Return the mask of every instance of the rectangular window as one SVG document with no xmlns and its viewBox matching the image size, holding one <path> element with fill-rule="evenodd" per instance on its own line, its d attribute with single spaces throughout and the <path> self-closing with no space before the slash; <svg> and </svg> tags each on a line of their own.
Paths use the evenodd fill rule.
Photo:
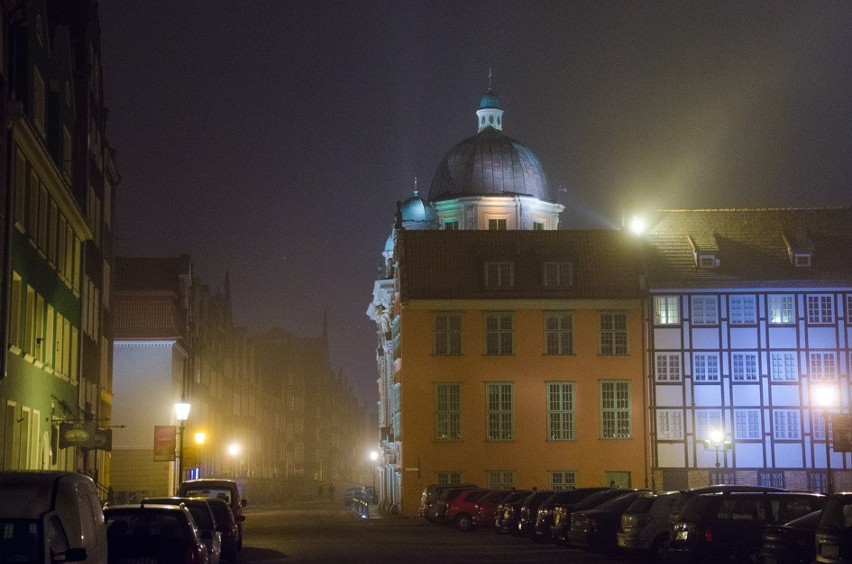
<svg viewBox="0 0 852 564">
<path fill-rule="evenodd" d="M 696 382 L 718 382 L 720 378 L 719 367 L 719 357 L 718 353 L 693 353 L 693 377 Z"/>
<path fill-rule="evenodd" d="M 73 148 L 71 135 L 69 133 L 67 128 L 63 126 L 62 130 L 63 134 L 63 143 L 62 147 L 63 161 L 63 169 L 69 178 L 73 178 Z"/>
<path fill-rule="evenodd" d="M 599 317 L 600 329 L 600 354 L 605 355 L 627 355 L 627 328 L 626 313 L 618 312 L 601 312 Z"/>
<path fill-rule="evenodd" d="M 809 352 L 809 367 L 811 380 L 828 380 L 832 381 L 837 379 L 836 357 L 834 352 Z"/>
<path fill-rule="evenodd" d="M 16 147 L 17 150 L 15 162 L 15 197 L 14 210 L 16 223 L 22 228 L 24 227 L 26 210 L 26 184 L 27 170 L 26 161 L 20 152 L 20 149 Z"/>
<path fill-rule="evenodd" d="M 744 440 L 749 439 L 761 439 L 761 428 L 760 411 L 756 409 L 752 410 L 743 410 L 735 410 L 734 414 L 735 418 L 735 438 Z"/>
<path fill-rule="evenodd" d="M 37 246 L 46 252 L 48 221 L 48 192 L 43 182 L 39 187 L 39 210 L 38 225 Z"/>
<path fill-rule="evenodd" d="M 659 409 L 656 416 L 657 432 L 657 438 L 661 440 L 679 440 L 683 439 L 683 414 L 681 410 L 677 409 Z"/>
<path fill-rule="evenodd" d="M 679 353 L 655 353 L 655 378 L 657 382 L 679 382 L 682 380 L 681 365 L 681 358 Z"/>
<path fill-rule="evenodd" d="M 21 277 L 15 272 L 12 273 L 12 288 L 10 308 L 9 339 L 9 344 L 20 349 L 22 345 L 21 317 L 23 300 L 23 285 Z"/>
<path fill-rule="evenodd" d="M 513 440 L 513 384 L 504 382 L 486 384 L 488 433 L 487 439 L 493 441 Z"/>
<path fill-rule="evenodd" d="M 631 437 L 631 406 L 629 381 L 604 381 L 600 383 L 601 429 L 601 437 L 608 438 L 626 439 Z"/>
<path fill-rule="evenodd" d="M 567 490 L 573 489 L 577 487 L 577 477 L 575 471 L 567 470 L 555 470 L 550 472 L 550 490 L 554 491 Z"/>
<path fill-rule="evenodd" d="M 547 409 L 549 440 L 573 440 L 575 436 L 575 391 L 573 382 L 548 382 L 547 387 Z"/>
<path fill-rule="evenodd" d="M 485 313 L 486 355 L 509 355 L 513 354 L 513 314 L 503 312 Z"/>
<path fill-rule="evenodd" d="M 36 297 L 35 312 L 35 352 L 34 356 L 38 360 L 44 363 L 45 351 L 47 344 L 44 339 L 45 304 L 44 297 L 40 294 L 37 293 Z"/>
<path fill-rule="evenodd" d="M 827 494 L 828 493 L 827 484 L 827 475 L 826 471 L 820 471 L 812 470 L 808 472 L 808 490 L 812 492 Z"/>
<path fill-rule="evenodd" d="M 26 300 L 24 346 L 25 352 L 33 356 L 37 356 L 35 348 L 35 310 L 36 306 L 35 297 L 35 291 L 32 286 L 26 285 Z"/>
<path fill-rule="evenodd" d="M 654 296 L 655 325 L 672 325 L 680 323 L 679 300 L 679 296 Z"/>
<path fill-rule="evenodd" d="M 513 270 L 514 263 L 510 262 L 487 262 L 485 265 L 485 284 L 486 288 L 497 289 L 507 289 L 514 287 Z"/>
<path fill-rule="evenodd" d="M 37 241 L 38 225 L 39 201 L 39 180 L 35 170 L 31 168 L 29 178 L 29 187 L 28 191 L 29 197 L 29 214 L 27 228 L 28 233 L 33 241 Z"/>
<path fill-rule="evenodd" d="M 714 296 L 694 296 L 691 298 L 692 314 L 692 323 L 695 325 L 713 325 L 718 324 L 718 315 L 717 298 Z"/>
<path fill-rule="evenodd" d="M 807 295 L 807 311 L 808 323 L 813 324 L 828 324 L 834 322 L 834 316 L 833 297 L 830 295 Z"/>
<path fill-rule="evenodd" d="M 445 221 L 444 224 L 444 229 L 447 230 L 459 230 L 459 223 L 456 219 L 456 221 Z"/>
<path fill-rule="evenodd" d="M 783 471 L 765 470 L 758 470 L 758 485 L 764 487 L 785 488 L 784 475 Z"/>
<path fill-rule="evenodd" d="M 61 214 L 59 214 L 59 219 L 57 228 L 58 232 L 57 249 L 57 257 L 56 266 L 62 278 L 66 279 L 65 267 L 66 261 L 66 255 L 67 249 L 66 245 L 67 227 L 67 219 Z"/>
<path fill-rule="evenodd" d="M 45 356 L 44 360 L 45 366 L 52 366 L 54 362 L 55 347 L 54 332 L 55 314 L 53 306 L 47 303 L 46 323 L 44 347 Z"/>
<path fill-rule="evenodd" d="M 729 297 L 729 319 L 731 324 L 755 324 L 757 321 L 756 306 L 756 299 L 754 295 L 737 295 Z"/>
<path fill-rule="evenodd" d="M 570 262 L 564 261 L 549 261 L 543 263 L 543 287 L 550 289 L 562 289 L 571 287 L 573 282 L 572 277 L 572 266 Z"/>
<path fill-rule="evenodd" d="M 457 313 L 436 313 L 434 316 L 434 354 L 439 356 L 454 355 L 461 355 L 461 315 Z"/>
<path fill-rule="evenodd" d="M 732 380 L 741 382 L 758 380 L 757 353 L 748 352 L 746 353 L 731 353 L 731 362 Z"/>
<path fill-rule="evenodd" d="M 507 230 L 507 219 L 488 219 L 488 230 Z"/>
<path fill-rule="evenodd" d="M 570 312 L 549 312 L 545 314 L 545 324 L 546 354 L 551 355 L 564 355 L 573 354 L 574 350 L 573 344 L 573 314 Z"/>
<path fill-rule="evenodd" d="M 438 471 L 437 474 L 437 483 L 440 485 L 452 485 L 461 483 L 461 479 L 460 472 L 454 471 Z"/>
<path fill-rule="evenodd" d="M 824 441 L 826 436 L 826 417 L 825 412 L 821 409 L 815 409 L 811 411 L 812 421 L 812 434 L 814 439 Z M 833 433 L 829 430 L 830 439 L 833 438 Z M 831 419 L 831 413 L 827 416 Z"/>
<path fill-rule="evenodd" d="M 777 409 L 773 411 L 773 437 L 778 440 L 793 439 L 799 439 L 801 435 L 800 430 L 800 414 L 798 410 Z"/>
<path fill-rule="evenodd" d="M 57 233 L 59 218 L 59 214 L 56 202 L 52 201 L 50 203 L 50 213 L 48 231 L 48 238 L 46 252 L 48 256 L 48 260 L 55 266 L 57 263 Z"/>
<path fill-rule="evenodd" d="M 435 441 L 455 441 L 460 440 L 460 418 L 461 412 L 460 393 L 460 385 L 456 383 L 439 383 L 435 385 Z"/>
<path fill-rule="evenodd" d="M 779 382 L 784 381 L 798 381 L 798 374 L 796 358 L 796 352 L 771 352 L 770 357 L 771 380 Z"/>
<path fill-rule="evenodd" d="M 791 324 L 795 322 L 794 311 L 794 299 L 793 295 L 773 295 L 768 295 L 768 320 L 770 324 Z"/>
<path fill-rule="evenodd" d="M 696 424 L 695 436 L 696 440 L 708 440 L 712 438 L 713 431 L 723 430 L 722 419 L 720 410 L 703 409 L 695 410 L 695 426 Z"/>
<path fill-rule="evenodd" d="M 509 490 L 515 487 L 515 472 L 512 470 L 489 470 L 487 476 L 487 484 L 488 488 Z"/>
<path fill-rule="evenodd" d="M 533 230 L 535 231 L 544 230 L 544 223 L 540 222 L 533 222 Z"/>
</svg>

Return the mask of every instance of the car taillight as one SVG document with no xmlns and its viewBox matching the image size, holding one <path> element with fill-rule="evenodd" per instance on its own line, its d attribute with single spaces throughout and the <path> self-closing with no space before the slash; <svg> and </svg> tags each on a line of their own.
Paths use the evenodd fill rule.
<svg viewBox="0 0 852 564">
<path fill-rule="evenodd" d="M 713 535 L 712 528 L 708 525 L 703 527 L 700 537 L 703 542 L 708 542 L 708 543 L 713 541 Z"/>
<path fill-rule="evenodd" d="M 595 519 L 590 517 L 586 519 L 587 528 L 596 530 L 598 527 L 598 525 Z"/>
</svg>

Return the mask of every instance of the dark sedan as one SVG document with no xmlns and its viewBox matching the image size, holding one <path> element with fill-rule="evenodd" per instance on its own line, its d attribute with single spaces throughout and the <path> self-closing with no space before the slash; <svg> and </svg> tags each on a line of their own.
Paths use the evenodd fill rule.
<svg viewBox="0 0 852 564">
<path fill-rule="evenodd" d="M 552 542 L 553 538 L 551 532 L 554 516 L 554 510 L 557 504 L 564 506 L 572 506 L 590 495 L 605 489 L 601 487 L 594 488 L 578 488 L 569 490 L 557 491 L 539 506 L 535 520 L 533 540 L 540 542 Z"/>
<path fill-rule="evenodd" d="M 526 537 L 532 538 L 534 534 L 534 528 L 539 506 L 546 501 L 553 495 L 554 491 L 536 491 L 525 499 L 520 508 L 520 516 L 518 521 L 516 534 Z"/>
<path fill-rule="evenodd" d="M 607 488 L 592 494 L 576 503 L 558 503 L 554 505 L 553 514 L 553 524 L 551 527 L 551 535 L 554 541 L 558 544 L 569 544 L 568 535 L 571 525 L 571 512 L 576 511 L 590 509 L 594 508 L 610 500 L 632 491 L 625 488 Z"/>
<path fill-rule="evenodd" d="M 781 525 L 767 525 L 764 529 L 760 554 L 760 561 L 764 564 L 809 564 L 815 560 L 815 535 L 822 511 L 818 510 L 807 514 Z"/>
<path fill-rule="evenodd" d="M 572 545 L 604 552 L 613 553 L 617 550 L 616 540 L 622 514 L 644 491 L 637 490 L 622 495 L 604 503 L 593 509 L 574 511 L 571 515 L 571 527 L 568 533 L 568 538 Z"/>
<path fill-rule="evenodd" d="M 514 530 L 520 517 L 520 507 L 524 499 L 532 493 L 530 490 L 519 490 L 512 493 L 501 502 L 498 505 L 495 517 L 494 528 L 499 533 L 506 533 Z"/>
</svg>

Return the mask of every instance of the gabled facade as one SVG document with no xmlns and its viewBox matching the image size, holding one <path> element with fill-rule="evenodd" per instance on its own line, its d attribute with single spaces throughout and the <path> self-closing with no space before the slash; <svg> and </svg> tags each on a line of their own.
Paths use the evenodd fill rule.
<svg viewBox="0 0 852 564">
<path fill-rule="evenodd" d="M 659 489 L 676 489 L 712 483 L 754 483 L 804 490 L 827 491 L 827 466 L 831 468 L 835 490 L 852 488 L 851 455 L 834 451 L 831 433 L 826 444 L 826 414 L 848 414 L 850 402 L 852 298 L 852 209 L 679 210 L 659 212 L 648 234 L 646 262 L 649 387 L 654 485 Z M 831 408 L 817 403 L 817 394 L 828 389 Z"/>
<path fill-rule="evenodd" d="M 388 330 L 381 348 L 386 372 L 386 398 L 399 408 L 392 420 L 383 420 L 383 450 L 400 458 L 383 468 L 383 486 L 398 486 L 398 509 L 408 515 L 416 514 L 421 490 L 430 483 L 474 482 L 488 487 L 553 488 L 615 484 L 636 487 L 649 483 L 644 453 L 647 448 L 643 401 L 642 314 L 635 243 L 617 231 L 401 231 L 397 233 L 393 296 L 377 317 Z"/>
</svg>

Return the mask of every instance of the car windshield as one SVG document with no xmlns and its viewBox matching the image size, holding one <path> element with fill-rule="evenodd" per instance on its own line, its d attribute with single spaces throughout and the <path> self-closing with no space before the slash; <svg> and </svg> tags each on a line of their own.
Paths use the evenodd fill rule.
<svg viewBox="0 0 852 564">
<path fill-rule="evenodd" d="M 217 498 L 223 499 L 230 504 L 232 502 L 231 497 L 231 490 L 224 488 L 220 488 L 201 486 L 197 486 L 197 487 L 185 485 L 181 487 L 181 493 L 186 497 L 194 497 Z"/>
<path fill-rule="evenodd" d="M 39 534 L 39 521 L 35 520 L 0 518 L 0 562 L 32 562 L 43 561 L 40 551 Z"/>
</svg>

